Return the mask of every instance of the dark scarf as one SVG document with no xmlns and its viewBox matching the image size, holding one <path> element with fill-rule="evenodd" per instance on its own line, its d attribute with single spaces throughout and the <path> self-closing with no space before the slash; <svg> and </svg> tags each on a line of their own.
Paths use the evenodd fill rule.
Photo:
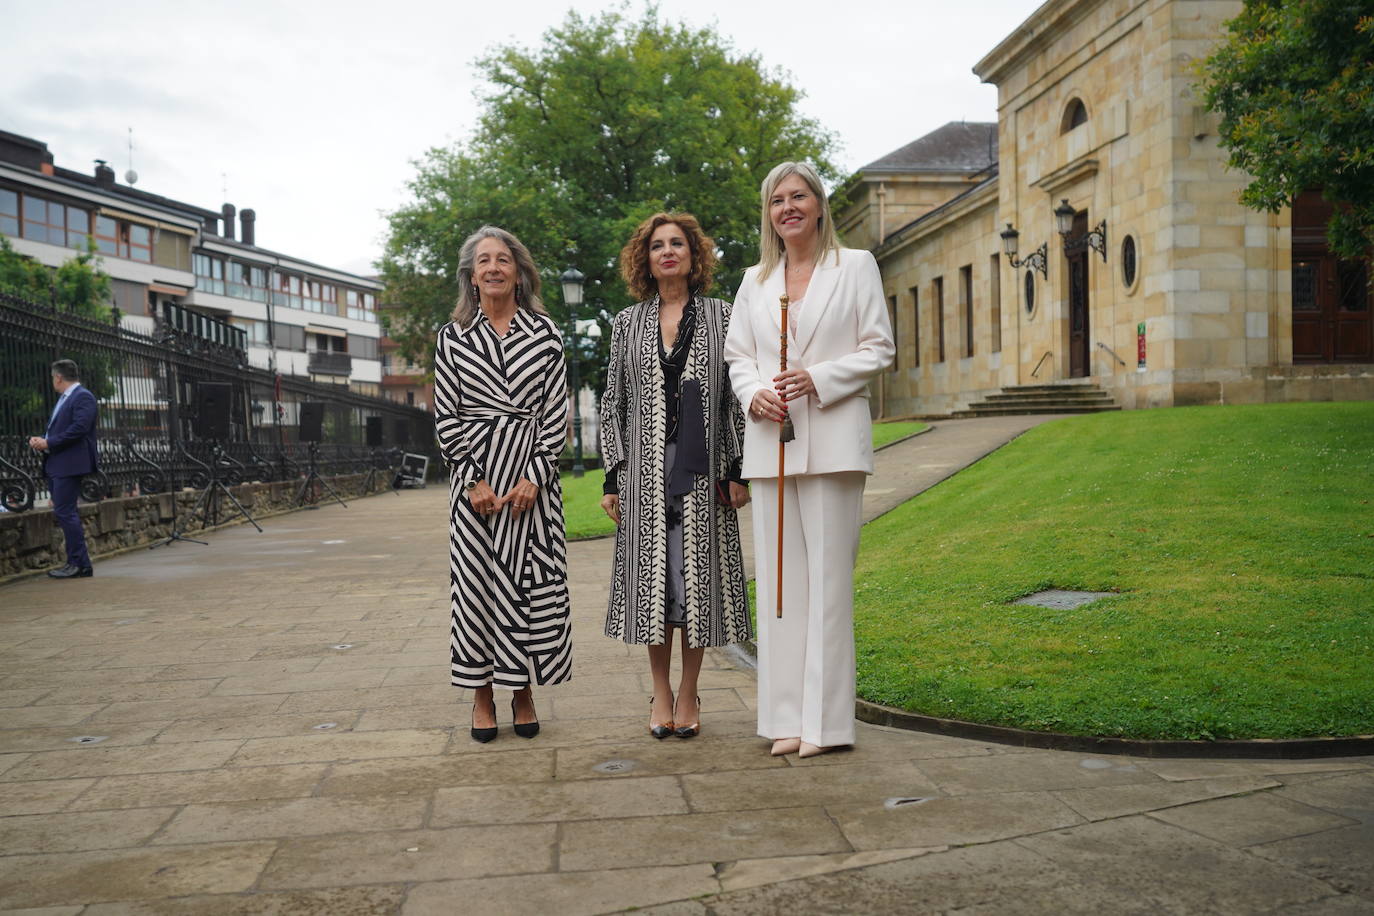
<svg viewBox="0 0 1374 916">
<path fill-rule="evenodd" d="M 704 412 L 700 381 L 696 379 L 686 379 L 682 381 L 678 423 L 677 445 L 674 466 L 670 471 L 669 494 L 673 496 L 681 496 L 691 491 L 696 476 L 705 474 L 709 471 Z"/>
</svg>

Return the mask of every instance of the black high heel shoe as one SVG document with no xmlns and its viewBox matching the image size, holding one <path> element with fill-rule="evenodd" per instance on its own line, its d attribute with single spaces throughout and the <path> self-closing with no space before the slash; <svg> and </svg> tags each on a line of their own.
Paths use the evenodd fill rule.
<svg viewBox="0 0 1374 916">
<path fill-rule="evenodd" d="M 470 732 L 472 739 L 480 743 L 488 743 L 497 737 L 498 731 L 498 727 L 494 726 L 486 728 L 479 728 L 474 725 L 470 728 Z M 493 720 L 495 717 L 495 706 L 493 697 L 492 704 L 492 712 Z M 473 710 L 475 718 L 475 701 Z"/>
<path fill-rule="evenodd" d="M 680 726 L 676 727 L 674 732 L 678 738 L 684 739 L 693 737 L 700 733 L 700 713 L 701 701 L 699 696 L 697 696 L 697 704 L 698 708 L 697 715 L 697 721 L 689 725 Z"/>
<path fill-rule="evenodd" d="M 511 706 L 513 725 L 513 730 L 517 736 L 528 739 L 536 736 L 540 730 L 540 724 L 537 719 L 531 723 L 523 723 L 515 722 L 515 697 L 512 697 Z"/>
<path fill-rule="evenodd" d="M 660 740 L 674 734 L 674 726 L 672 720 L 665 724 L 659 724 L 657 725 L 652 722 L 652 710 L 654 699 L 652 696 L 649 701 L 651 708 L 651 716 L 649 729 L 652 737 Z"/>
</svg>

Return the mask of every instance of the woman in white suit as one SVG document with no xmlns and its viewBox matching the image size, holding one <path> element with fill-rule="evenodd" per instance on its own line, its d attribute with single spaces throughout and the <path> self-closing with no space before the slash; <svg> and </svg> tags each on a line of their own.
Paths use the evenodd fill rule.
<svg viewBox="0 0 1374 916">
<path fill-rule="evenodd" d="M 809 165 L 786 161 L 773 169 L 762 184 L 761 261 L 747 271 L 737 295 L 725 347 L 734 392 L 748 412 L 741 474 L 753 483 L 759 647 L 758 672 L 758 733 L 773 740 L 772 753 L 811 756 L 854 743 L 855 660 L 853 629 L 853 571 L 857 553 L 865 478 L 873 469 L 867 382 L 891 364 L 895 350 L 878 267 L 870 252 L 840 247 L 820 177 Z M 778 499 L 784 502 L 783 613 L 775 618 Z M 780 422 L 790 414 L 796 438 L 785 446 L 785 483 L 780 494 L 776 477 Z M 789 298 L 788 370 L 780 373 L 780 299 L 785 292 Z"/>
</svg>

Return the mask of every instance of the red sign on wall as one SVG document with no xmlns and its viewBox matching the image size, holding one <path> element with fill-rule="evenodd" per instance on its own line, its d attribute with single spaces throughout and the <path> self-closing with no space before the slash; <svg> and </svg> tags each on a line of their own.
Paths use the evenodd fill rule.
<svg viewBox="0 0 1374 916">
<path fill-rule="evenodd" d="M 1139 322 L 1137 328 L 1137 346 L 1138 370 L 1144 370 L 1146 367 L 1146 349 L 1145 322 Z"/>
</svg>

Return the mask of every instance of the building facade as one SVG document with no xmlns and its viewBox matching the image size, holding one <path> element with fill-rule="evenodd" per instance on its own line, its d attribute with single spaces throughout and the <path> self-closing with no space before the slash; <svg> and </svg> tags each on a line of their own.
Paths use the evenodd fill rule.
<svg viewBox="0 0 1374 916">
<path fill-rule="evenodd" d="M 434 387 L 432 373 L 422 365 L 410 361 L 401 352 L 400 344 L 383 332 L 379 342 L 381 355 L 383 396 L 396 403 L 404 404 L 433 412 L 434 408 Z M 380 306 L 382 312 L 399 309 L 398 304 L 383 300 Z"/>
<path fill-rule="evenodd" d="M 325 267 L 256 246 L 256 213 L 226 204 L 218 212 L 162 197 L 116 181 L 114 170 L 100 161 L 91 175 L 56 166 L 46 143 L 0 130 L 0 231 L 18 252 L 56 268 L 93 239 L 104 271 L 111 276 L 114 302 L 126 326 L 151 335 L 157 321 L 173 314 L 178 325 L 185 324 L 187 314 L 212 320 L 202 330 L 204 334 L 218 333 L 223 324 L 242 332 L 250 365 L 347 387 L 358 393 L 380 397 L 382 380 L 377 303 L 382 287 L 376 280 Z"/>
<path fill-rule="evenodd" d="M 1323 227 L 1329 211 L 1313 191 L 1279 214 L 1251 212 L 1237 201 L 1246 179 L 1228 168 L 1213 118 L 1199 101 L 1193 62 L 1209 53 L 1242 5 L 1234 0 L 1049 0 L 973 68 L 1000 93 L 997 125 L 949 125 L 866 167 L 844 188 L 837 218 L 849 244 L 872 248 L 882 270 L 898 342 L 897 363 L 874 386 L 883 415 L 944 415 L 1006 388 L 1038 384 L 1099 386 L 1123 407 L 1374 397 L 1374 337 L 1367 262 L 1336 259 L 1326 247 Z M 993 141 L 979 144 L 978 129 L 996 130 Z"/>
</svg>

